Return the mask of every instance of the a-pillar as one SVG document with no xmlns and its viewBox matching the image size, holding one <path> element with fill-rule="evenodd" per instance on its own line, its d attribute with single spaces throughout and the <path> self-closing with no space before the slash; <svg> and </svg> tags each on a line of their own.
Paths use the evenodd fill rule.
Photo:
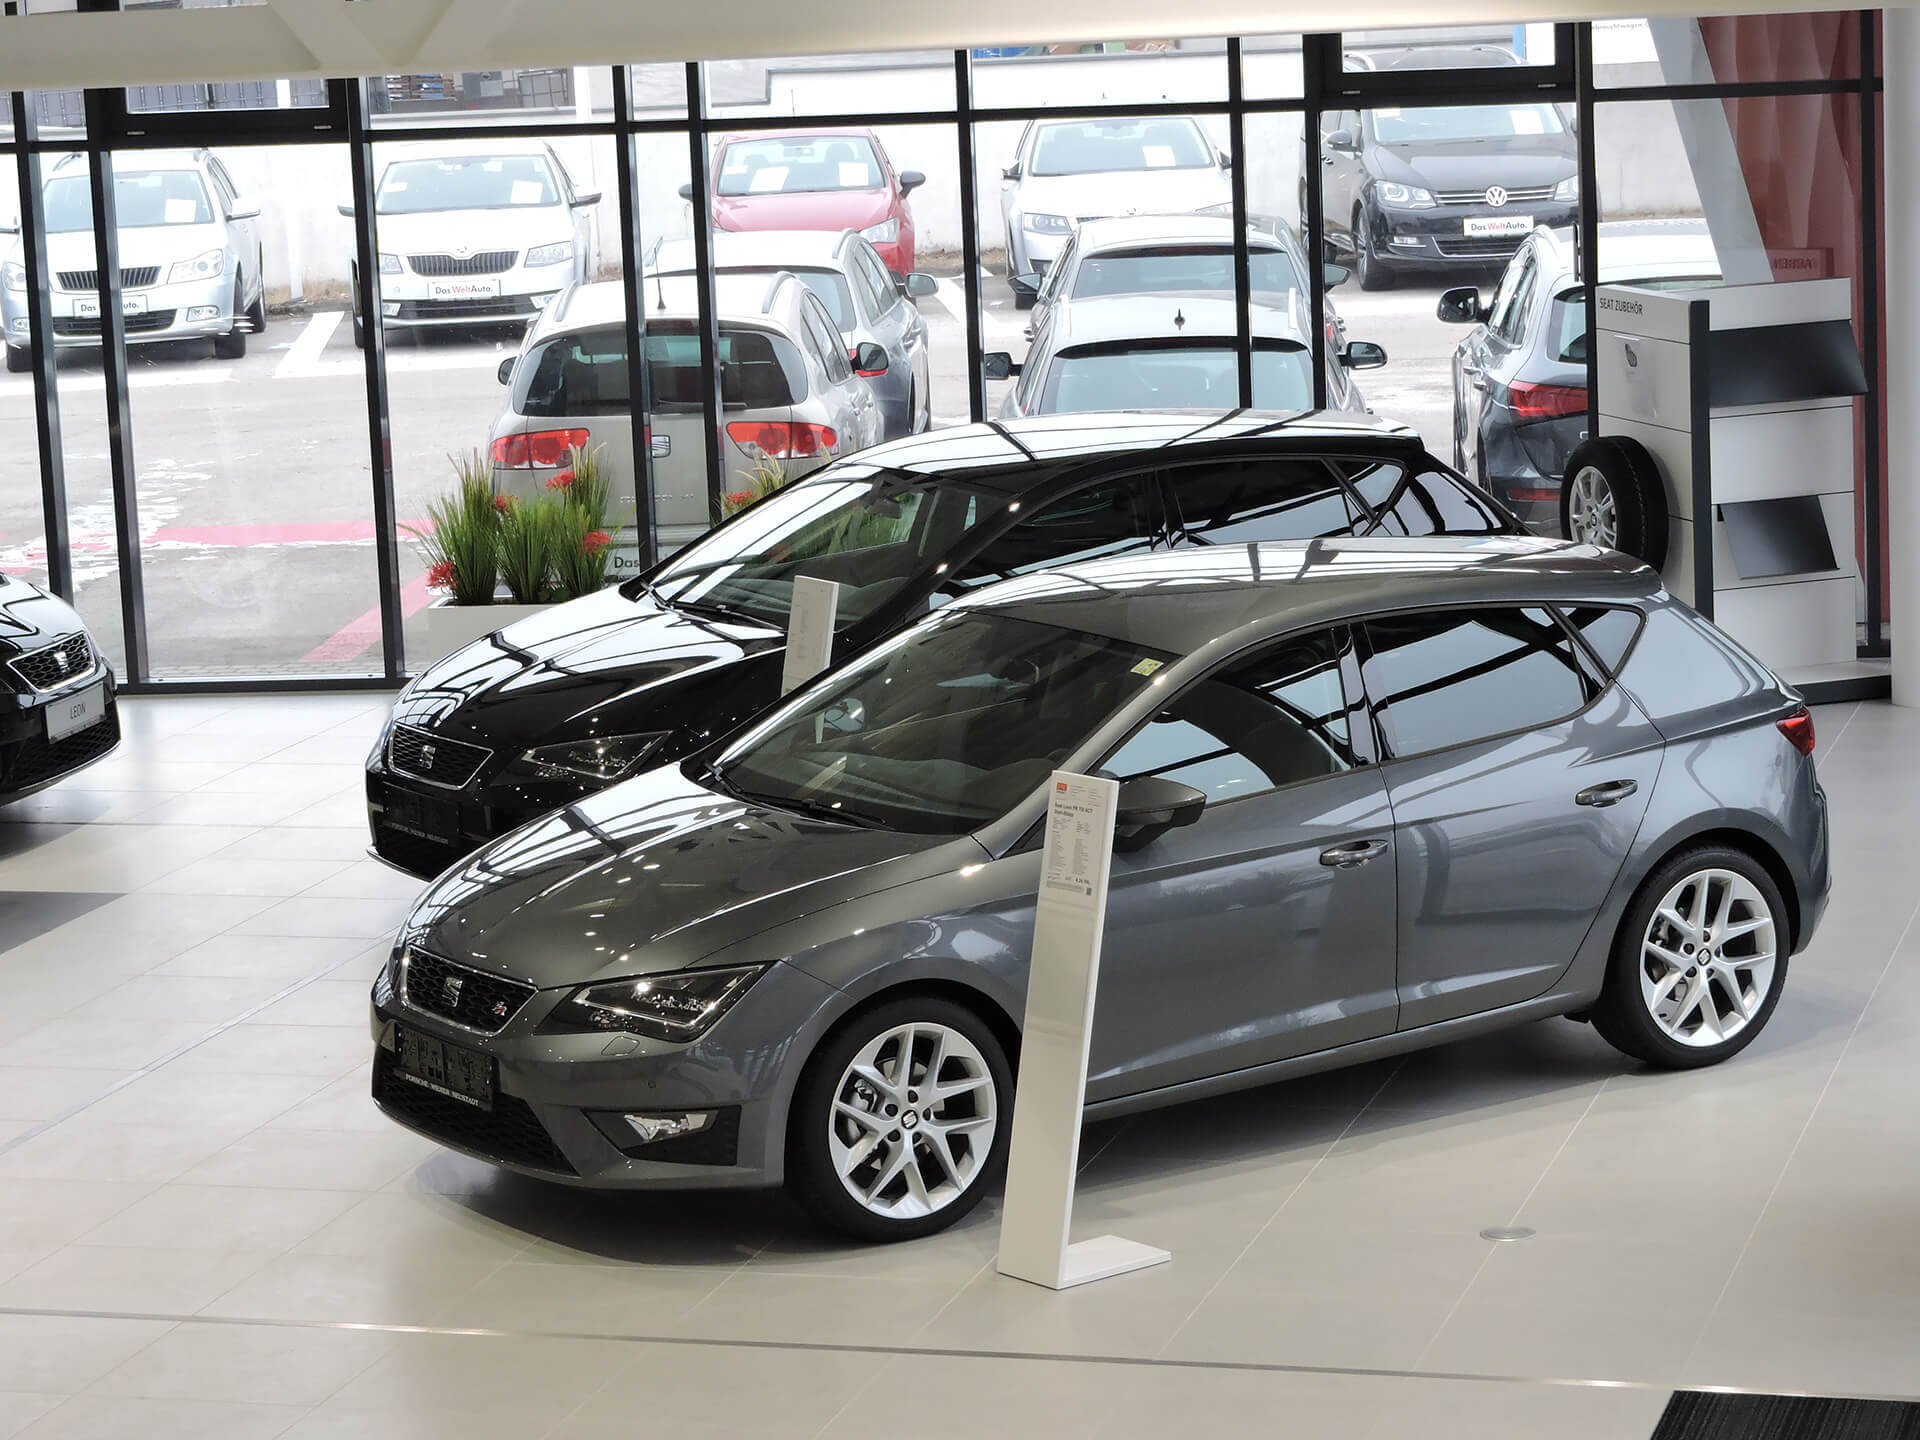
<svg viewBox="0 0 1920 1440">
<path fill-rule="evenodd" d="M 1885 469 L 1889 506 L 1889 623 L 1892 657 L 1892 698 L 1896 704 L 1920 707 L 1920 268 L 1910 263 L 1912 237 L 1920 233 L 1920 9 L 1904 6 L 1883 11 L 1885 164 L 1883 168 L 1886 234 L 1895 249 L 1884 266 L 1885 408 L 1888 438 Z"/>
</svg>

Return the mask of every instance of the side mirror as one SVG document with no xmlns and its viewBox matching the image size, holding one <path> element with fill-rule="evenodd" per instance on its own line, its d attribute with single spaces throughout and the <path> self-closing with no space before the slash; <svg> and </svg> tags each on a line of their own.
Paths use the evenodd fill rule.
<svg viewBox="0 0 1920 1440">
<path fill-rule="evenodd" d="M 1218 167 L 1223 170 L 1229 170 L 1232 166 L 1232 160 L 1230 154 L 1224 151 L 1216 151 Z"/>
<path fill-rule="evenodd" d="M 1344 153 L 1353 153 L 1358 150 L 1353 133 L 1345 129 L 1339 129 L 1328 134 L 1324 140 L 1324 148 L 1328 151 Z"/>
<path fill-rule="evenodd" d="M 1024 298 L 1036 297 L 1044 278 L 1038 271 L 1009 275 L 1009 287 L 1015 294 Z"/>
<path fill-rule="evenodd" d="M 498 382 L 503 385 L 511 385 L 517 356 L 509 356 L 501 361 L 496 371 Z"/>
<path fill-rule="evenodd" d="M 1437 319 L 1447 323 L 1462 324 L 1475 324 L 1483 322 L 1487 317 L 1487 310 L 1482 307 L 1477 288 L 1464 286 L 1444 290 L 1437 303 L 1436 310 Z"/>
<path fill-rule="evenodd" d="M 338 214 L 349 219 L 353 218 L 356 212 L 353 202 L 349 199 L 336 203 L 336 209 Z"/>
<path fill-rule="evenodd" d="M 904 195 L 925 184 L 927 178 L 923 172 L 910 170 L 901 172 L 897 177 L 900 192 Z"/>
<path fill-rule="evenodd" d="M 246 196 L 237 196 L 225 215 L 229 221 L 239 221 L 257 218 L 261 213 L 261 205 Z"/>
<path fill-rule="evenodd" d="M 693 188 L 690 182 L 681 184 L 678 188 L 678 194 L 681 199 L 690 201 L 693 197 Z"/>
<path fill-rule="evenodd" d="M 883 347 L 871 341 L 861 343 L 851 355 L 857 375 L 866 378 L 873 378 L 886 373 L 889 367 L 888 357 Z"/>
<path fill-rule="evenodd" d="M 935 295 L 938 290 L 938 283 L 935 277 L 924 273 L 914 272 L 906 276 L 904 282 L 904 292 L 909 296 L 915 298 L 923 298 Z"/>
<path fill-rule="evenodd" d="M 1123 782 L 1118 791 L 1115 821 L 1115 849 L 1125 851 L 1142 848 L 1167 830 L 1193 824 L 1200 818 L 1207 801 L 1206 795 L 1194 787 L 1159 776 L 1150 775 Z"/>
<path fill-rule="evenodd" d="M 1387 364 L 1388 356 L 1386 350 L 1378 344 L 1362 341 L 1349 341 L 1339 357 L 1341 364 L 1349 369 L 1366 369 L 1379 368 Z"/>
<path fill-rule="evenodd" d="M 598 190 L 590 191 L 577 191 L 569 206 L 573 208 L 587 208 L 598 204 L 602 197 L 602 192 Z"/>
<path fill-rule="evenodd" d="M 1352 270 L 1347 266 L 1329 261 L 1323 264 L 1323 287 L 1330 290 L 1338 287 L 1351 278 Z"/>
<path fill-rule="evenodd" d="M 1003 179 L 1009 181 L 1017 181 L 1021 179 L 1022 171 L 1019 163 L 1005 168 L 1002 172 Z"/>
<path fill-rule="evenodd" d="M 1006 352 L 988 352 L 982 356 L 982 369 L 984 377 L 989 380 L 1005 380 L 1019 373 L 1022 367 Z"/>
</svg>

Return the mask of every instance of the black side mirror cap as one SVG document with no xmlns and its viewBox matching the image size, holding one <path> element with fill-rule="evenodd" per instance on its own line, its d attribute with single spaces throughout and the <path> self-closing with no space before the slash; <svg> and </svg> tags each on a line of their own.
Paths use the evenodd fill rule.
<svg viewBox="0 0 1920 1440">
<path fill-rule="evenodd" d="M 855 350 L 852 356 L 856 373 L 864 378 L 872 378 L 883 374 L 889 369 L 889 361 L 885 349 L 875 342 L 862 342 Z"/>
<path fill-rule="evenodd" d="M 984 377 L 989 380 L 1005 380 L 1020 373 L 1021 365 L 1013 361 L 1009 352 L 988 352 L 982 356 L 982 369 Z"/>
<path fill-rule="evenodd" d="M 1028 297 L 1036 296 L 1044 278 L 1039 272 L 1025 272 L 1011 275 L 1008 280 L 1010 289 L 1017 295 Z"/>
<path fill-rule="evenodd" d="M 1160 776 L 1139 776 L 1122 784 L 1117 796 L 1115 823 L 1115 849 L 1124 851 L 1141 848 L 1167 830 L 1193 824 L 1199 819 L 1207 803 L 1205 793 L 1189 785 Z"/>
<path fill-rule="evenodd" d="M 1385 348 L 1373 342 L 1359 341 L 1349 341 L 1339 356 L 1340 363 L 1348 369 L 1370 369 L 1383 367 L 1389 359 Z"/>
<path fill-rule="evenodd" d="M 502 360 L 496 371 L 498 382 L 503 385 L 510 385 L 518 355 L 508 357 Z"/>
<path fill-rule="evenodd" d="M 925 184 L 927 178 L 923 172 L 908 170 L 899 173 L 898 178 L 899 189 L 903 195 Z"/>
<path fill-rule="evenodd" d="M 1443 322 L 1458 324 L 1475 324 L 1484 322 L 1488 312 L 1481 306 L 1478 289 L 1464 286 L 1449 289 L 1443 292 L 1436 305 L 1436 317 Z"/>
</svg>

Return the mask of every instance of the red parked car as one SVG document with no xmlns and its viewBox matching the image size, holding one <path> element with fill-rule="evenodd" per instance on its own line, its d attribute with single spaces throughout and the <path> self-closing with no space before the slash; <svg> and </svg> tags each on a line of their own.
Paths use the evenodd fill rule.
<svg viewBox="0 0 1920 1440">
<path fill-rule="evenodd" d="M 926 181 L 921 171 L 896 171 L 872 129 L 851 128 L 781 131 L 725 136 L 719 142 L 714 164 L 713 223 L 717 229 L 739 231 L 778 230 L 857 231 L 870 241 L 894 275 L 903 277 L 915 268 L 915 236 L 908 194 Z"/>
</svg>

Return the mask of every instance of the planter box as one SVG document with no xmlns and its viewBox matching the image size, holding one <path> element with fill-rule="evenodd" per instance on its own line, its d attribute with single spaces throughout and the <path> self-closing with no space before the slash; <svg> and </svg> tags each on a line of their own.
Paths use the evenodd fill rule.
<svg viewBox="0 0 1920 1440">
<path fill-rule="evenodd" d="M 427 665 L 474 641 L 551 607 L 546 604 L 522 604 L 499 602 L 486 606 L 455 605 L 450 598 L 443 597 L 434 601 L 423 614 L 424 630 L 424 653 L 418 656 L 409 655 L 410 667 L 416 674 Z"/>
</svg>

